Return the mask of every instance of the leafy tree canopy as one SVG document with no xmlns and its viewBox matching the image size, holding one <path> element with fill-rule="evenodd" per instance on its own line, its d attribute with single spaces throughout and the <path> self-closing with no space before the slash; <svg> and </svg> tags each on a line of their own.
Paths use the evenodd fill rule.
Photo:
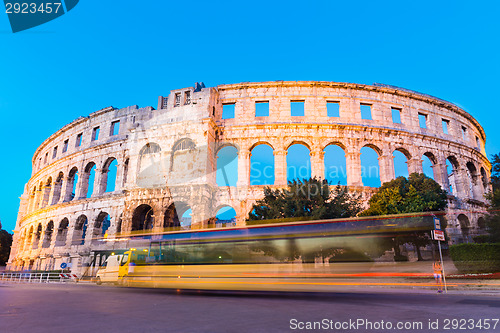
<svg viewBox="0 0 500 333">
<path fill-rule="evenodd" d="M 389 182 L 384 183 L 379 189 L 377 193 L 373 195 L 369 202 L 369 208 L 360 214 L 364 216 L 382 215 L 421 212 L 439 211 L 444 210 L 447 204 L 447 194 L 436 181 L 422 174 L 416 173 L 412 173 L 407 180 L 405 177 L 399 177 Z"/>
<path fill-rule="evenodd" d="M 493 189 L 493 191 L 498 190 L 500 190 L 500 154 L 493 154 L 491 157 L 492 168 L 491 175 L 491 182 Z"/>
<path fill-rule="evenodd" d="M 311 178 L 308 180 L 295 180 L 288 183 L 287 189 L 276 189 L 274 190 L 269 187 L 264 187 L 264 198 L 255 203 L 249 216 L 249 220 L 258 220 L 277 219 L 295 217 L 308 217 L 314 219 L 325 219 L 340 218 L 356 216 L 361 210 L 361 200 L 359 195 L 349 193 L 347 187 L 338 185 L 331 191 L 328 181 L 315 178 Z"/>
<path fill-rule="evenodd" d="M 8 233 L 7 231 L 2 229 L 2 225 L 0 221 L 0 265 L 5 265 L 8 260 L 10 252 L 10 250 L 12 242 L 12 234 Z"/>
</svg>

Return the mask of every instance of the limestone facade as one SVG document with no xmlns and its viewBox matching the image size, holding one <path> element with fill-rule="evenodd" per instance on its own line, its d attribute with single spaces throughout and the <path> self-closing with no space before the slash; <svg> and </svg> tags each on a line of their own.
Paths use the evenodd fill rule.
<svg viewBox="0 0 500 333">
<path fill-rule="evenodd" d="M 189 88 L 172 90 L 168 96 L 159 96 L 157 108 L 132 106 L 120 109 L 109 107 L 79 118 L 57 131 L 38 147 L 32 159 L 33 172 L 22 194 L 9 265 L 9 269 L 57 269 L 63 261 L 79 268 L 87 262 L 92 250 L 120 248 L 127 245 L 113 240 L 116 233 L 178 226 L 182 213 L 191 208 L 191 228 L 212 227 L 216 213 L 221 207 L 230 206 L 236 211 L 236 223 L 243 226 L 253 203 L 263 196 L 263 185 L 252 185 L 250 181 L 252 149 L 262 144 L 271 146 L 274 157 L 274 183 L 271 187 L 280 188 L 287 185 L 287 151 L 294 144 L 303 144 L 310 152 L 311 175 L 323 178 L 325 174 L 324 149 L 331 144 L 341 147 L 345 153 L 347 184 L 351 190 L 360 191 L 367 200 L 377 190 L 363 185 L 360 150 L 368 146 L 377 152 L 381 183 L 394 179 L 393 151 L 401 151 L 406 157 L 409 172 L 422 172 L 422 159 L 425 155 L 431 160 L 435 180 L 449 191 L 448 232 L 454 242 L 469 241 L 470 236 L 483 228 L 481 217 L 486 205 L 484 195 L 489 189 L 490 164 L 485 153 L 485 134 L 480 124 L 469 114 L 454 104 L 426 95 L 393 86 L 326 82 L 276 82 L 230 84 L 207 88 L 199 84 Z M 237 186 L 217 186 L 217 153 L 227 145 L 237 148 Z M 262 102 L 268 107 L 268 115 L 256 116 L 255 107 Z M 292 116 L 291 102 L 303 105 L 303 115 Z M 327 103 L 337 104 L 339 116 L 328 116 Z M 371 119 L 362 119 L 361 105 L 370 107 Z M 222 116 L 227 105 L 234 105 L 234 117 Z M 392 112 L 399 112 L 401 122 L 394 122 Z M 109 179 L 111 166 L 116 169 L 116 177 Z M 453 171 L 447 170 L 446 159 L 451 163 Z M 113 190 L 109 190 L 109 182 L 114 182 Z M 447 133 L 442 129 L 446 121 Z M 422 128 L 422 118 L 427 124 Z"/>
</svg>

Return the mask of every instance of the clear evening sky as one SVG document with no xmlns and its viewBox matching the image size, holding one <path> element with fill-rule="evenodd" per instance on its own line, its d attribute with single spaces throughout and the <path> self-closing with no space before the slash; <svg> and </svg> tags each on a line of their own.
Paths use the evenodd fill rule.
<svg viewBox="0 0 500 333">
<path fill-rule="evenodd" d="M 500 2 L 494 1 L 262 1 L 128 1 L 98 1 L 86 0 L 79 3 L 72 11 L 53 21 L 30 30 L 13 34 L 3 7 L 0 17 L 0 108 L 2 123 L 0 131 L 0 173 L 3 177 L 0 195 L 0 218 L 5 230 L 14 230 L 20 195 L 31 174 L 31 158 L 36 148 L 50 135 L 72 120 L 108 106 L 123 107 L 136 104 L 140 106 L 156 106 L 158 96 L 168 94 L 169 90 L 191 86 L 201 80 L 208 86 L 249 81 L 308 80 L 350 82 L 369 84 L 376 82 L 395 85 L 432 95 L 452 102 L 465 109 L 479 121 L 486 131 L 488 155 L 500 152 L 500 132 L 497 118 L 500 69 L 500 24 L 498 18 Z"/>
</svg>

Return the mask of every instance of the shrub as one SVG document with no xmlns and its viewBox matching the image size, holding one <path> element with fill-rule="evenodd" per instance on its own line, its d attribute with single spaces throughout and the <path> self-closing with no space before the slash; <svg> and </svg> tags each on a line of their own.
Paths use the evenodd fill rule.
<svg viewBox="0 0 500 333">
<path fill-rule="evenodd" d="M 485 243 L 487 244 L 463 244 L 450 246 L 450 255 L 457 269 L 462 273 L 491 273 L 500 272 L 500 243 L 495 243 L 491 244 Z"/>
</svg>

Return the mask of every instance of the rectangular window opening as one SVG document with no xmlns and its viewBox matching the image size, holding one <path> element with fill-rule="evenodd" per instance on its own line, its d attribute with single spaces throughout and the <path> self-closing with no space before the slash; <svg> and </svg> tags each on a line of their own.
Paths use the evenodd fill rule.
<svg viewBox="0 0 500 333">
<path fill-rule="evenodd" d="M 163 109 L 167 109 L 168 103 L 168 99 L 167 97 L 163 97 L 162 106 Z"/>
<path fill-rule="evenodd" d="M 419 112 L 418 116 L 420 128 L 426 129 L 427 127 L 427 123 L 426 125 L 427 119 L 427 115 L 420 113 Z"/>
<path fill-rule="evenodd" d="M 364 120 L 372 120 L 371 107 L 371 105 L 369 104 L 360 104 L 361 118 Z"/>
<path fill-rule="evenodd" d="M 110 136 L 114 136 L 119 134 L 120 121 L 115 121 L 111 123 Z"/>
<path fill-rule="evenodd" d="M 96 127 L 93 129 L 92 136 L 92 141 L 97 141 L 99 137 L 100 127 Z"/>
<path fill-rule="evenodd" d="M 400 124 L 402 124 L 401 117 L 401 109 L 392 107 L 391 109 L 392 115 L 392 117 L 393 123 Z"/>
<path fill-rule="evenodd" d="M 442 123 L 443 133 L 448 134 L 449 134 L 449 129 L 448 131 L 449 125 L 449 120 L 443 119 L 442 118 Z"/>
<path fill-rule="evenodd" d="M 69 139 L 67 139 L 63 142 L 63 146 L 62 153 L 65 153 L 67 151 L 69 143 Z"/>
<path fill-rule="evenodd" d="M 82 139 L 83 133 L 79 133 L 76 138 L 76 142 L 75 146 L 78 147 L 80 147 L 82 143 Z"/>
<path fill-rule="evenodd" d="M 340 108 L 340 104 L 339 102 L 331 101 L 327 101 L 327 116 L 330 117 L 340 117 L 340 111 L 339 113 Z"/>
<path fill-rule="evenodd" d="M 222 120 L 223 119 L 231 119 L 235 117 L 235 103 L 231 103 L 229 104 L 223 104 Z"/>
<path fill-rule="evenodd" d="M 48 154 L 50 153 L 46 152 L 44 159 L 44 161 L 45 165 L 48 161 Z"/>
<path fill-rule="evenodd" d="M 185 98 L 184 104 L 187 105 L 191 103 L 191 93 L 190 91 L 186 91 L 184 96 Z"/>
<path fill-rule="evenodd" d="M 467 131 L 466 127 L 462 126 L 462 136 L 463 140 L 466 140 L 467 132 Z"/>
<path fill-rule="evenodd" d="M 477 148 L 481 149 L 479 148 L 481 148 L 480 145 L 480 141 L 478 137 L 476 135 L 476 144 Z"/>
<path fill-rule="evenodd" d="M 305 116 L 305 112 L 304 107 L 305 102 L 303 101 L 291 101 L 290 106 L 291 104 L 291 116 Z"/>
<path fill-rule="evenodd" d="M 55 146 L 53 150 L 53 154 L 52 157 L 53 159 L 57 157 L 57 154 L 58 146 Z"/>
<path fill-rule="evenodd" d="M 180 93 L 176 93 L 175 96 L 175 106 L 180 106 L 181 100 L 181 95 Z"/>
<path fill-rule="evenodd" d="M 255 117 L 268 117 L 269 115 L 269 102 L 267 101 L 261 101 L 259 102 L 255 102 Z"/>
</svg>

